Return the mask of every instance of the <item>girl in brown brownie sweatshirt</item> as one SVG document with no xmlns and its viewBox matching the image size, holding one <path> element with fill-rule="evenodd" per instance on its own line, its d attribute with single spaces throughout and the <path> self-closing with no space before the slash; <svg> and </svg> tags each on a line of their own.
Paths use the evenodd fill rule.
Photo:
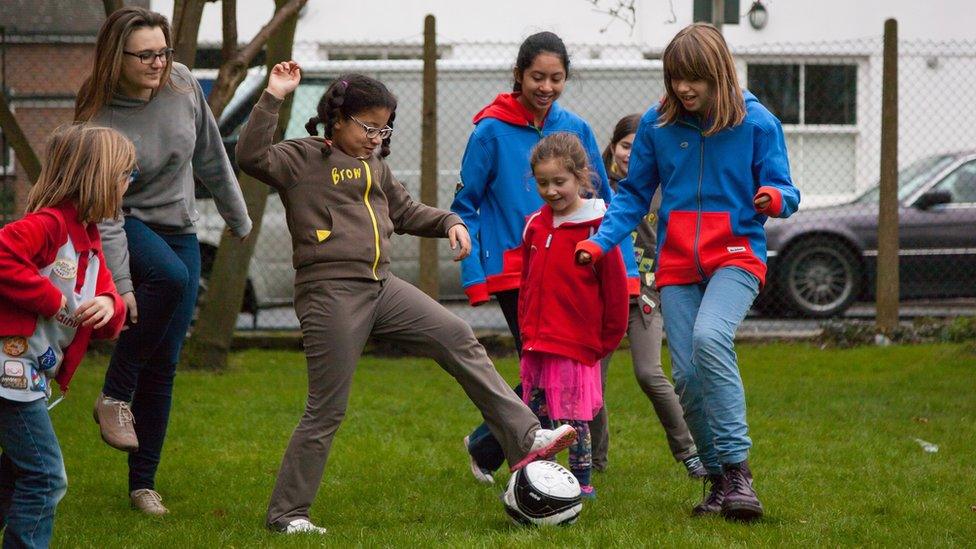
<svg viewBox="0 0 976 549">
<path fill-rule="evenodd" d="M 504 448 L 513 472 L 534 459 L 551 457 L 575 441 L 576 433 L 569 425 L 555 430 L 541 429 L 537 419 L 498 374 L 468 325 L 422 292 L 389 272 L 389 238 L 393 231 L 427 237 L 448 237 L 459 261 L 470 253 L 470 239 L 464 223 L 454 214 L 414 201 L 381 158 L 388 155 L 397 101 L 381 82 L 358 74 L 343 75 L 329 87 L 318 104 L 317 115 L 306 126 L 312 136 L 273 144 L 280 104 L 301 80 L 299 64 L 287 61 L 273 67 L 268 86 L 253 110 L 236 148 L 240 169 L 277 189 L 285 206 L 296 271 L 295 307 L 302 329 L 309 378 L 306 408 L 286 450 L 269 506 L 267 525 L 285 533 L 326 531 L 309 521 L 309 509 L 319 487 L 332 440 L 344 416 L 356 364 L 369 335 L 388 339 L 432 357 L 459 382 Z M 318 124 L 323 124 L 325 138 L 316 137 Z"/>
</svg>

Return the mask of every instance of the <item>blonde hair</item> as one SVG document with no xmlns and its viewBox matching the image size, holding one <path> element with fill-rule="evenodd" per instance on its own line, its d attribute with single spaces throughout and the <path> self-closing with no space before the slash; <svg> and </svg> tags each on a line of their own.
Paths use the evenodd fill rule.
<svg viewBox="0 0 976 549">
<path fill-rule="evenodd" d="M 109 218 L 115 218 L 120 210 L 122 198 L 121 184 L 135 166 L 136 157 L 134 146 L 124 135 L 113 129 L 85 124 L 71 124 L 58 127 L 51 136 L 47 144 L 43 166 L 37 181 L 30 190 L 27 208 L 28 213 L 69 200 L 75 204 L 78 212 L 78 218 L 82 223 L 97 222 Z"/>
<path fill-rule="evenodd" d="M 140 7 L 130 6 L 114 11 L 104 22 L 97 36 L 95 51 L 91 73 L 82 85 L 76 97 L 75 114 L 75 121 L 85 122 L 90 120 L 109 102 L 116 91 L 122 74 L 123 50 L 130 35 L 136 30 L 143 28 L 161 28 L 167 47 L 172 47 L 170 24 L 164 15 Z M 169 59 L 164 67 L 159 86 L 152 91 L 151 97 L 155 97 L 158 92 L 169 83 L 173 60 Z"/>
<path fill-rule="evenodd" d="M 713 25 L 702 23 L 695 23 L 679 31 L 666 48 L 663 55 L 664 77 L 666 92 L 659 108 L 659 127 L 673 123 L 685 112 L 672 84 L 672 80 L 705 81 L 710 85 L 710 95 L 706 116 L 708 124 L 703 133 L 707 137 L 724 129 L 739 125 L 745 118 L 745 106 L 743 94 L 739 84 L 733 59 L 723 36 Z"/>
<path fill-rule="evenodd" d="M 559 160 L 567 170 L 574 174 L 580 185 L 582 194 L 597 196 L 598 194 L 592 182 L 591 175 L 587 153 L 580 140 L 575 134 L 566 132 L 557 132 L 544 137 L 532 150 L 530 157 L 530 164 L 534 172 L 538 163 L 547 160 Z"/>
</svg>

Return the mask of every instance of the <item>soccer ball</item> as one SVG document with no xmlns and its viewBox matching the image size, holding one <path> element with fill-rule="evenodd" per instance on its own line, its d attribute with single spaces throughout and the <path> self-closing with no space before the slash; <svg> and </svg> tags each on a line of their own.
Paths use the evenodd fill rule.
<svg viewBox="0 0 976 549">
<path fill-rule="evenodd" d="M 502 498 L 506 511 L 515 523 L 526 525 L 567 525 L 575 523 L 582 509 L 580 485 L 571 472 L 557 463 L 550 461 L 535 461 L 513 474 L 510 478 Z"/>
</svg>

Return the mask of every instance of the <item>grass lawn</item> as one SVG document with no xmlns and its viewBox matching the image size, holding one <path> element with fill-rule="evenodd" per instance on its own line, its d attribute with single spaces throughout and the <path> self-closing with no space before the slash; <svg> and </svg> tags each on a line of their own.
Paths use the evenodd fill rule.
<svg viewBox="0 0 976 549">
<path fill-rule="evenodd" d="M 183 371 L 178 375 L 174 410 L 157 486 L 172 514 L 162 518 L 144 517 L 128 509 L 125 456 L 102 443 L 90 413 L 108 359 L 92 356 L 80 368 L 69 397 L 52 412 L 65 455 L 70 487 L 58 510 L 53 547 L 226 547 L 350 545 L 387 546 L 668 546 L 822 545 L 917 546 L 969 545 L 976 541 L 976 354 L 951 345 L 823 350 L 798 343 L 739 347 L 739 356 L 747 391 L 757 489 L 768 512 L 763 522 L 751 526 L 689 517 L 689 509 L 701 497 L 701 485 L 688 480 L 668 452 L 663 432 L 632 376 L 629 354 L 615 355 L 608 388 L 612 435 L 609 470 L 594 477 L 600 499 L 586 504 L 578 525 L 566 528 L 526 529 L 510 524 L 497 497 L 501 488 L 483 487 L 470 477 L 460 440 L 481 418 L 452 379 L 428 360 L 365 358 L 356 375 L 349 412 L 338 435 L 311 518 L 330 529 L 327 537 L 274 535 L 263 528 L 264 512 L 283 450 L 303 408 L 306 380 L 303 355 L 296 352 L 247 351 L 233 356 L 231 369 L 222 374 Z M 517 378 L 516 361 L 504 358 L 497 365 L 508 381 Z M 924 453 L 915 437 L 938 444 L 938 453 Z"/>
</svg>

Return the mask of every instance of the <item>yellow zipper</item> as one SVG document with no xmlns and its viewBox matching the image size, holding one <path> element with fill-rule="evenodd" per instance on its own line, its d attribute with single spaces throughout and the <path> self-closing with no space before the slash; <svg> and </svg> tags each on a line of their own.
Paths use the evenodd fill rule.
<svg viewBox="0 0 976 549">
<path fill-rule="evenodd" d="M 376 252 L 374 261 L 372 267 L 373 278 L 378 281 L 377 269 L 380 258 L 380 237 L 376 218 L 373 210 L 368 200 L 369 192 L 371 188 L 371 171 L 367 162 L 361 160 L 365 168 L 366 176 L 366 184 L 364 196 L 364 203 L 369 213 L 374 233 L 374 240 Z"/>
</svg>

